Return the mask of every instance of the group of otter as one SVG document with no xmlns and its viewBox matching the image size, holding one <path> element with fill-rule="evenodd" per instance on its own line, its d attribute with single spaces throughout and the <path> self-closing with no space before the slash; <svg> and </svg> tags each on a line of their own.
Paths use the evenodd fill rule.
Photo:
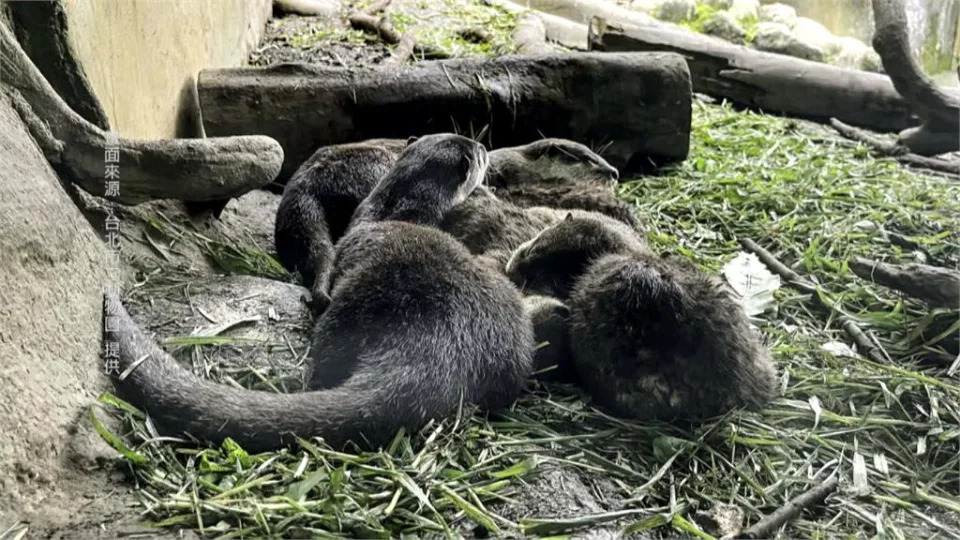
<svg viewBox="0 0 960 540">
<path fill-rule="evenodd" d="M 287 268 L 300 273 L 311 292 L 316 320 L 309 391 L 283 394 L 237 388 L 202 379 L 182 367 L 134 324 L 114 295 L 106 299 L 120 316 L 120 328 L 106 337 L 119 341 L 123 378 L 115 381 L 122 395 L 147 411 L 158 428 L 214 442 L 230 437 L 252 452 L 276 448 L 302 438 L 319 437 L 336 448 L 352 443 L 371 449 L 390 441 L 401 427 L 413 431 L 469 402 L 489 411 L 511 405 L 534 372 L 581 385 L 597 404 L 619 415 L 642 420 L 700 420 L 740 407 L 760 407 L 775 395 L 775 371 L 768 350 L 763 346 L 739 304 L 720 280 L 681 258 L 656 256 L 645 244 L 632 208 L 612 195 L 618 171 L 583 145 L 549 138 L 523 146 L 489 151 L 476 141 L 454 134 L 434 134 L 408 140 L 377 140 L 322 148 L 300 167 L 287 184 L 276 218 L 276 255 Z"/>
</svg>

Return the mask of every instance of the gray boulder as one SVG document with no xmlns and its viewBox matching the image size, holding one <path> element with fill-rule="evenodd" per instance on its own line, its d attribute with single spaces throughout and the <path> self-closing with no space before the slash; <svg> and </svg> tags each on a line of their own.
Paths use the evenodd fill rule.
<svg viewBox="0 0 960 540">
<path fill-rule="evenodd" d="M 758 17 L 760 22 L 773 22 L 785 24 L 789 26 L 797 19 L 797 14 L 795 8 L 786 4 L 778 3 L 774 3 L 759 7 Z"/>
<path fill-rule="evenodd" d="M 693 0 L 662 0 L 657 6 L 654 11 L 654 15 L 661 20 L 677 23 L 693 19 L 696 11 L 696 2 Z"/>
<path fill-rule="evenodd" d="M 787 55 L 814 61 L 822 62 L 824 57 L 823 50 L 808 44 L 796 38 L 787 26 L 779 23 L 764 22 L 757 25 L 757 31 L 752 45 L 758 50 Z"/>
<path fill-rule="evenodd" d="M 726 11 L 720 11 L 710 16 L 703 24 L 702 29 L 703 33 L 723 39 L 732 43 L 741 44 L 745 43 L 746 36 L 746 32 L 733 15 Z"/>
<path fill-rule="evenodd" d="M 812 47 L 816 47 L 823 51 L 825 55 L 832 56 L 838 53 L 840 48 L 838 38 L 822 24 L 812 19 L 804 17 L 798 17 L 789 26 L 792 33 L 796 38 Z"/>
<path fill-rule="evenodd" d="M 729 9 L 730 12 L 736 19 L 741 21 L 751 19 L 757 19 L 760 6 L 759 0 L 732 0 Z"/>
</svg>

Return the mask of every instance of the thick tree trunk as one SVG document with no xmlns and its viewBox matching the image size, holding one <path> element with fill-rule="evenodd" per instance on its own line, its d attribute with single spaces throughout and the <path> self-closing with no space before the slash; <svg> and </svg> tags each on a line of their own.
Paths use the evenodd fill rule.
<svg viewBox="0 0 960 540">
<path fill-rule="evenodd" d="M 590 26 L 590 45 L 592 50 L 613 51 L 671 51 L 684 55 L 689 66 L 694 90 L 752 108 L 825 122 L 837 118 L 848 124 L 878 131 L 899 131 L 918 124 L 918 120 L 905 100 L 899 95 L 888 77 L 883 75 L 840 68 L 824 64 L 776 54 L 762 52 L 731 44 L 715 38 L 664 26 L 628 26 L 596 19 Z"/>
<path fill-rule="evenodd" d="M 198 78 L 198 90 L 206 133 L 214 135 L 265 134 L 281 142 L 286 157 L 280 179 L 286 179 L 317 147 L 373 138 L 398 138 L 447 131 L 476 133 L 487 127 L 485 143 L 494 148 L 528 143 L 543 137 L 563 137 L 605 149 L 604 154 L 614 166 L 631 172 L 648 161 L 665 162 L 683 159 L 688 153 L 691 109 L 690 76 L 682 57 L 670 53 L 634 54 L 599 54 L 583 53 L 424 62 L 405 67 L 340 69 L 297 64 L 288 64 L 262 69 L 248 68 L 201 71 Z"/>
<path fill-rule="evenodd" d="M 904 130 L 899 135 L 899 143 L 917 155 L 928 156 L 960 150 L 960 94 L 953 90 L 938 87 L 922 70 L 912 53 L 909 38 L 909 31 L 905 8 L 901 0 L 873 0 L 873 9 L 876 28 L 872 42 L 894 87 L 919 114 L 925 120 L 921 126 Z"/>
<path fill-rule="evenodd" d="M 107 380 L 99 374 L 101 345 L 102 289 L 106 274 L 104 245 L 67 195 L 5 95 L 0 93 L 0 236 L 0 272 L 3 282 L 0 292 L 0 446 L 0 528 L 41 509 L 40 501 L 64 488 L 59 475 L 78 420 Z"/>
</svg>

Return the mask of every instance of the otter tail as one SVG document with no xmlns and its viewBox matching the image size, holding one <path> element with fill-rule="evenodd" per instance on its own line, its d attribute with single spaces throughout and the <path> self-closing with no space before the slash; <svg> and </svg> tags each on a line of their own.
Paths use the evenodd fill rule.
<svg viewBox="0 0 960 540">
<path fill-rule="evenodd" d="M 105 338 L 119 343 L 120 374 L 116 375 L 115 384 L 120 394 L 145 410 L 157 426 L 168 433 L 188 433 L 195 437 L 217 443 L 229 436 L 248 450 L 254 452 L 289 445 L 298 438 L 321 437 L 331 445 L 341 446 L 351 440 L 362 443 L 364 432 L 380 433 L 385 431 L 369 426 L 370 418 L 390 418 L 390 413 L 378 414 L 373 410 L 378 402 L 375 389 L 366 390 L 354 384 L 332 389 L 292 394 L 282 394 L 236 388 L 201 379 L 178 365 L 174 359 L 137 327 L 115 294 L 107 294 L 104 316 L 116 317 L 117 325 L 113 328 L 105 324 Z M 368 441 L 379 444 L 385 441 Z"/>
</svg>

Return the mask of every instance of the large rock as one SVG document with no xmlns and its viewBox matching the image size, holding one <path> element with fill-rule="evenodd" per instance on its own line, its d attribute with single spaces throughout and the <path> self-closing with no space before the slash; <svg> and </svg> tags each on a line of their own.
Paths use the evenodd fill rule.
<svg viewBox="0 0 960 540">
<path fill-rule="evenodd" d="M 796 38 L 812 47 L 819 48 L 826 56 L 831 56 L 839 52 L 839 45 L 837 37 L 822 24 L 812 19 L 804 17 L 799 17 L 794 20 L 790 26 L 790 30 Z"/>
<path fill-rule="evenodd" d="M 758 50 L 777 53 L 820 62 L 823 61 L 824 55 L 823 51 L 796 38 L 787 26 L 779 23 L 768 23 L 758 23 L 753 45 Z"/>
<path fill-rule="evenodd" d="M 738 20 L 756 20 L 758 16 L 760 5 L 759 0 L 732 0 L 729 9 L 730 13 Z"/>
<path fill-rule="evenodd" d="M 869 46 L 856 38 L 848 37 L 838 37 L 837 42 L 839 50 L 833 57 L 833 64 L 842 67 L 867 71 L 882 73 L 883 71 L 882 63 L 878 54 Z"/>
<path fill-rule="evenodd" d="M 653 13 L 658 19 L 671 22 L 681 22 L 689 20 L 694 17 L 696 10 L 696 2 L 693 0 L 660 0 Z"/>
<path fill-rule="evenodd" d="M 746 32 L 733 15 L 726 11 L 720 11 L 710 16 L 702 25 L 702 29 L 703 33 L 717 37 L 733 43 L 744 44 L 746 37 Z"/>
<path fill-rule="evenodd" d="M 797 14 L 794 7 L 780 3 L 775 3 L 766 5 L 760 7 L 758 15 L 759 21 L 764 22 L 774 22 L 788 25 L 789 27 L 797 18 Z"/>
</svg>

